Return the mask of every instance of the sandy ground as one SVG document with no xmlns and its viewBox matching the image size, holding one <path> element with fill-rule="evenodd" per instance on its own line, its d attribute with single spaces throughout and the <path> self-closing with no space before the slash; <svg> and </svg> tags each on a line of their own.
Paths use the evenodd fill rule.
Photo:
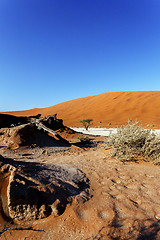
<svg viewBox="0 0 160 240">
<path fill-rule="evenodd" d="M 0 152 L 4 157 L 8 157 L 19 160 L 43 163 L 59 164 L 71 164 L 78 167 L 87 174 L 90 181 L 90 190 L 91 198 L 87 201 L 83 202 L 73 201 L 73 203 L 68 205 L 65 211 L 61 216 L 57 217 L 50 216 L 50 217 L 32 222 L 25 222 L 19 226 L 33 226 L 37 230 L 44 230 L 42 231 L 11 231 L 12 235 L 6 232 L 6 239 L 15 239 L 19 240 L 30 239 L 38 240 L 40 239 L 71 240 L 112 239 L 160 239 L 160 226 L 159 222 L 160 218 L 160 167 L 146 162 L 133 163 L 133 162 L 124 163 L 111 157 L 111 149 L 107 145 L 107 138 L 97 138 L 98 146 L 83 150 L 78 149 L 73 147 L 67 148 L 50 147 L 46 148 L 28 148 L 13 150 L 9 150 L 4 147 L 0 147 Z M 1 215 L 1 227 L 6 223 Z M 12 227 L 20 227 L 15 225 Z M 5 239 L 3 235 L 1 239 Z"/>
<path fill-rule="evenodd" d="M 32 115 L 40 113 L 44 116 L 49 115 L 56 113 L 58 114 L 58 118 L 62 118 L 64 121 L 64 125 L 72 127 L 81 127 L 80 120 L 87 118 L 93 118 L 93 127 L 98 126 L 105 127 L 116 127 L 127 123 L 129 119 L 137 120 L 141 122 L 144 126 L 155 127 L 160 128 L 160 111 L 158 111 L 160 108 L 160 91 L 138 91 L 136 92 L 115 92 L 103 93 L 99 95 L 81 98 L 69 101 L 62 103 L 49 107 L 41 109 L 37 109 L 37 108 L 26 111 L 10 112 L 11 114 L 20 115 L 18 116 Z"/>
</svg>

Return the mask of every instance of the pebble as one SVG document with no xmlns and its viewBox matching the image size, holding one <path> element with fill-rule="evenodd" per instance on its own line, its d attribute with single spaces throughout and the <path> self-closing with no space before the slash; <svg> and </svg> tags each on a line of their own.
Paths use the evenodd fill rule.
<svg viewBox="0 0 160 240">
<path fill-rule="evenodd" d="M 158 214 L 154 217 L 158 220 L 160 220 L 160 214 Z"/>
</svg>

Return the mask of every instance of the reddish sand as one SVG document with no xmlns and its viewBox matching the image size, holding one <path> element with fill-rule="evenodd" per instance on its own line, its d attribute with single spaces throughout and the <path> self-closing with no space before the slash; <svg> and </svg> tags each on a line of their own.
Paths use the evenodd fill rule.
<svg viewBox="0 0 160 240">
<path fill-rule="evenodd" d="M 58 217 L 50 216 L 46 218 L 32 221 L 26 221 L 9 227 L 33 227 L 38 230 L 44 230 L 36 232 L 27 230 L 17 231 L 11 231 L 12 235 L 8 231 L 0 237 L 1 240 L 60 240 L 137 240 L 160 240 L 160 180 L 159 167 L 152 164 L 143 162 L 135 163 L 130 162 L 124 163 L 111 157 L 110 149 L 99 144 L 99 148 L 94 148 L 84 151 L 78 152 L 71 148 L 67 151 L 55 151 L 54 148 L 47 148 L 46 154 L 42 153 L 44 148 L 28 148 L 23 150 L 11 151 L 4 148 L 0 148 L 0 155 L 22 161 L 52 164 L 70 164 L 76 166 L 85 172 L 90 181 L 90 193 L 92 196 L 87 202 L 79 201 L 76 197 L 72 204 L 68 204 L 64 213 Z M 0 231 L 6 223 L 0 215 Z"/>
<path fill-rule="evenodd" d="M 137 120 L 141 122 L 144 126 L 148 125 L 151 127 L 160 127 L 160 91 L 139 91 L 135 92 L 115 92 L 103 93 L 99 95 L 91 96 L 77 99 L 61 103 L 50 107 L 44 108 L 37 108 L 25 111 L 21 111 L 9 112 L 7 113 L 13 114 L 17 116 L 24 116 L 35 115 L 40 113 L 44 116 L 49 115 L 56 113 L 58 114 L 58 118 L 62 118 L 64 120 L 64 124 L 68 126 L 81 126 L 80 121 L 82 119 L 89 118 L 93 119 L 93 126 L 110 127 L 114 127 L 122 125 L 127 123 L 128 119 Z"/>
</svg>

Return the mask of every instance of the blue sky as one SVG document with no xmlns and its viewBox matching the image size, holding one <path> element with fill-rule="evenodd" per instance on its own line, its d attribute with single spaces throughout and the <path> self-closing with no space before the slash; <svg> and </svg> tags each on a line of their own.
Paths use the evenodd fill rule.
<svg viewBox="0 0 160 240">
<path fill-rule="evenodd" d="M 160 0 L 37 0 L 0 0 L 0 111 L 31 109 L 35 107 L 46 107 L 69 100 L 81 97 L 99 94 L 104 92 L 160 90 Z"/>
</svg>

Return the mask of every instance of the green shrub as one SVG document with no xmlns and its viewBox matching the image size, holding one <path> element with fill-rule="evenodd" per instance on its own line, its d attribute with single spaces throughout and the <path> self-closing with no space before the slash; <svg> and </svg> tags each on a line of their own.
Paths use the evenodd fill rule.
<svg viewBox="0 0 160 240">
<path fill-rule="evenodd" d="M 84 119 L 79 121 L 82 123 L 86 130 L 88 130 L 89 126 L 90 126 L 92 121 L 94 120 L 92 119 Z"/>
<path fill-rule="evenodd" d="M 148 124 L 147 127 L 154 128 L 155 127 L 154 124 Z"/>
<path fill-rule="evenodd" d="M 109 141 L 112 146 L 113 146 L 114 152 L 114 156 L 119 159 L 124 161 L 129 160 L 138 160 L 140 156 L 141 157 L 145 158 L 147 160 L 152 160 L 155 164 L 160 163 L 160 139 L 156 134 L 152 133 L 151 134 L 151 130 L 146 130 L 139 125 L 138 126 L 138 122 L 135 122 L 129 121 L 127 125 L 119 128 L 117 128 L 117 133 L 114 133 L 109 136 Z"/>
</svg>

